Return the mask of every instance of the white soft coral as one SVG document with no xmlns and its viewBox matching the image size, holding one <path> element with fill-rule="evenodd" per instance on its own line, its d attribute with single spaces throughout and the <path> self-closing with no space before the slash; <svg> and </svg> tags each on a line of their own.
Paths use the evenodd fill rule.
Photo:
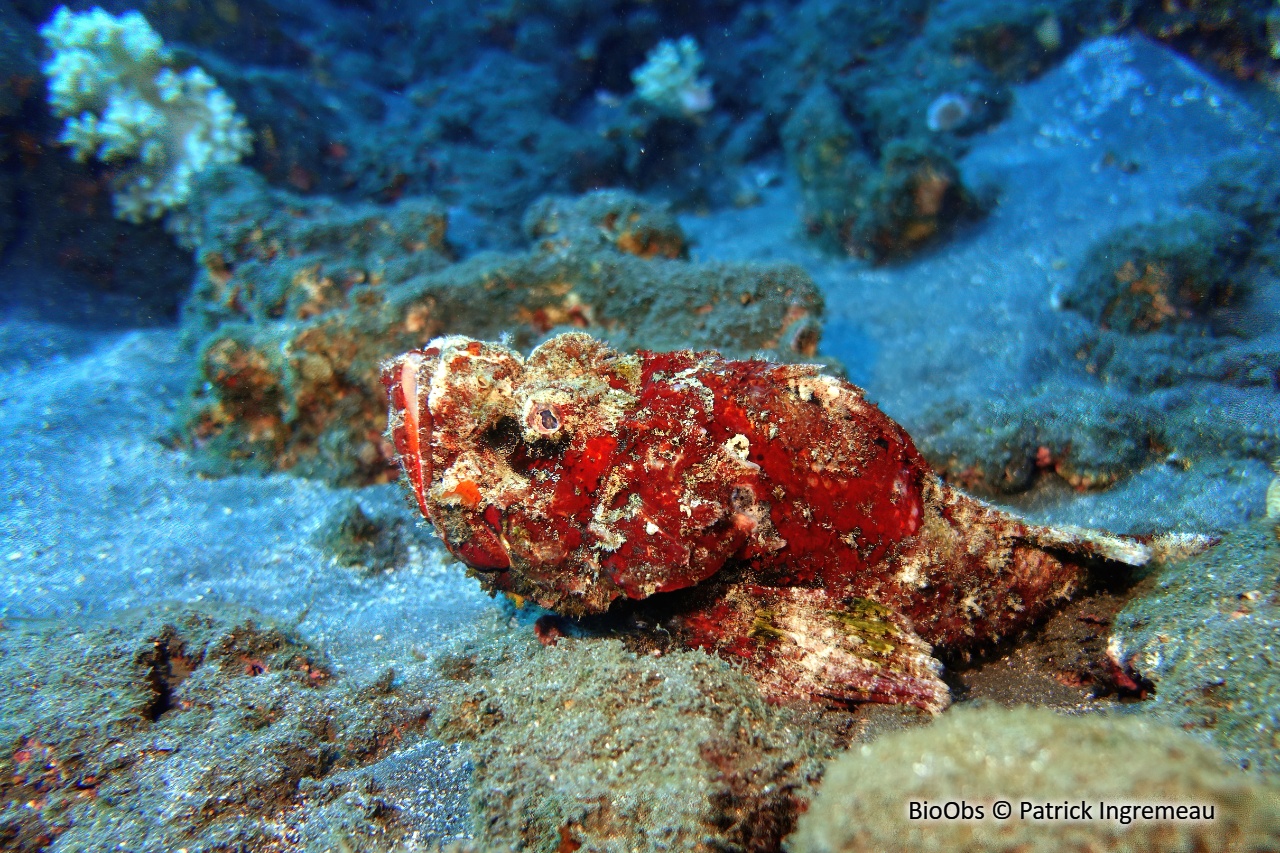
<svg viewBox="0 0 1280 853">
<path fill-rule="evenodd" d="M 56 115 L 67 119 L 60 141 L 72 148 L 77 161 L 93 158 L 123 167 L 116 180 L 115 207 L 117 217 L 134 222 L 155 218 L 186 204 L 197 176 L 212 165 L 233 163 L 250 150 L 251 136 L 231 100 L 203 70 L 195 67 L 179 73 L 169 67 L 173 57 L 143 16 L 135 11 L 115 17 L 99 8 L 76 14 L 62 6 L 40 32 L 52 52 L 43 69 L 49 81 L 49 102 Z"/>
<path fill-rule="evenodd" d="M 631 75 L 638 97 L 670 115 L 681 117 L 692 117 L 711 109 L 713 105 L 710 82 L 699 76 L 703 62 L 696 40 L 689 36 L 684 36 L 677 42 L 664 40 L 648 53 L 644 65 L 634 70 Z"/>
</svg>

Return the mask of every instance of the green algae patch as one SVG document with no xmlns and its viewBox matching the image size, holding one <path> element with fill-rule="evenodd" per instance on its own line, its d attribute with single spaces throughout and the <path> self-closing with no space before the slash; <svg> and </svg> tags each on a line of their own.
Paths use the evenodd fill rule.
<svg viewBox="0 0 1280 853">
<path fill-rule="evenodd" d="M 391 672 L 369 684 L 347 684 L 332 675 L 322 656 L 287 630 L 244 608 L 187 606 L 126 613 L 104 621 L 74 625 L 64 622 L 10 623 L 0 633 L 0 720 L 0 848 L 19 851 L 124 849 L 144 851 L 255 849 L 299 849 L 284 843 L 285 826 L 295 842 L 332 835 L 336 827 L 352 826 L 346 837 L 361 850 L 385 850 L 406 831 L 357 771 L 422 737 L 431 709 L 419 693 L 394 686 Z"/>
<path fill-rule="evenodd" d="M 697 651 L 636 656 L 615 640 L 563 638 L 553 648 L 513 639 L 503 653 L 450 658 L 442 664 L 458 678 L 452 697 L 441 703 L 434 721 L 442 737 L 469 744 L 475 767 L 471 804 L 477 841 L 505 849 L 622 851 L 639 850 L 772 850 L 792 827 L 823 762 L 833 751 L 830 738 L 794 721 L 787 710 L 765 704 L 751 680 L 723 662 Z"/>
<path fill-rule="evenodd" d="M 1228 765 L 1218 751 L 1177 730 L 1129 718 L 1067 717 L 1039 708 L 1000 709 L 956 709 L 931 726 L 886 736 L 871 744 L 856 747 L 829 766 L 822 789 L 786 844 L 791 853 L 981 851 L 1004 853 L 1213 850 L 1238 852 L 1272 850 L 1280 843 L 1280 791 Z M 1139 803 L 1213 807 L 1213 819 L 1175 821 L 1106 819 L 1104 807 Z M 912 802 L 923 815 L 925 805 L 944 808 L 954 802 L 955 819 L 912 817 Z M 1058 817 L 1034 805 L 1087 804 L 1091 809 L 1064 810 Z M 992 813 L 1000 800 L 1010 804 L 1011 814 L 1003 819 Z"/>
</svg>

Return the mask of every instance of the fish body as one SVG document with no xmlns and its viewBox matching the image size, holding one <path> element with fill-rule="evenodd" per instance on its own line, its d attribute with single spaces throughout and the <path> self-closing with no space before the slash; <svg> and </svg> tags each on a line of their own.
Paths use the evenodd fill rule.
<svg viewBox="0 0 1280 853">
<path fill-rule="evenodd" d="M 928 466 L 905 431 L 865 398 L 861 390 L 810 365 L 728 360 L 710 352 L 621 353 L 583 333 L 554 337 L 525 358 L 505 346 L 457 336 L 440 338 L 387 364 L 383 377 L 390 399 L 389 432 L 412 496 L 447 546 L 488 589 L 524 596 L 570 616 L 605 612 L 618 599 L 662 601 L 675 615 L 664 624 L 685 643 L 740 661 L 772 698 L 909 703 L 936 712 L 950 701 L 931 647 L 970 647 L 1024 628 L 1075 591 L 1089 558 L 1142 563 L 1150 548 L 1135 540 L 1090 531 L 1062 530 L 1031 524 L 947 486 Z"/>
</svg>

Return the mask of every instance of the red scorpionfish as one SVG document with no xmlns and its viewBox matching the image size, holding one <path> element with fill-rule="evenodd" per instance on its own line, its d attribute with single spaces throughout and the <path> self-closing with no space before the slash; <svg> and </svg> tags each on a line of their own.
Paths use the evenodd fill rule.
<svg viewBox="0 0 1280 853">
<path fill-rule="evenodd" d="M 459 336 L 441 337 L 386 364 L 383 377 L 390 399 L 389 433 L 417 505 L 450 550 L 488 590 L 514 593 L 570 617 L 605 612 L 617 599 L 663 601 L 663 627 L 683 643 L 739 661 L 772 700 L 908 703 L 936 714 L 950 702 L 933 647 L 960 650 L 1020 631 L 1073 594 L 1089 562 L 1145 563 L 1159 545 L 1100 532 L 1035 525 L 949 487 L 930 469 L 905 431 L 847 382 L 824 375 L 816 366 L 727 360 L 711 352 L 620 353 L 584 333 L 553 337 L 525 358 L 507 347 Z M 1190 537 L 1163 545 L 1193 551 L 1205 543 Z"/>
</svg>

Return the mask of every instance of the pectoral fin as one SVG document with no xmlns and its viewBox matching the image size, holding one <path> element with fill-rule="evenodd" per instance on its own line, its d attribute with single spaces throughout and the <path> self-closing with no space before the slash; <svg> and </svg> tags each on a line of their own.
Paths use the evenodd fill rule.
<svg viewBox="0 0 1280 853">
<path fill-rule="evenodd" d="M 869 702 L 912 705 L 936 715 L 950 704 L 949 689 L 940 677 L 942 666 L 932 655 L 930 645 L 917 636 L 908 619 L 896 611 L 865 599 L 835 600 L 824 591 L 796 588 L 767 588 L 742 585 L 726 589 L 711 618 L 692 613 L 683 620 L 687 642 L 737 660 L 760 683 L 762 692 L 775 701 L 798 699 L 839 704 Z"/>
<path fill-rule="evenodd" d="M 1071 526 L 1051 527 L 1027 523 L 1026 539 L 1041 548 L 1057 548 L 1085 557 L 1092 557 L 1133 566 L 1143 566 L 1152 561 L 1163 562 L 1185 559 L 1202 553 L 1220 541 L 1215 537 L 1198 534 L 1173 532 L 1151 536 L 1130 536 L 1113 534 L 1100 530 Z"/>
</svg>

